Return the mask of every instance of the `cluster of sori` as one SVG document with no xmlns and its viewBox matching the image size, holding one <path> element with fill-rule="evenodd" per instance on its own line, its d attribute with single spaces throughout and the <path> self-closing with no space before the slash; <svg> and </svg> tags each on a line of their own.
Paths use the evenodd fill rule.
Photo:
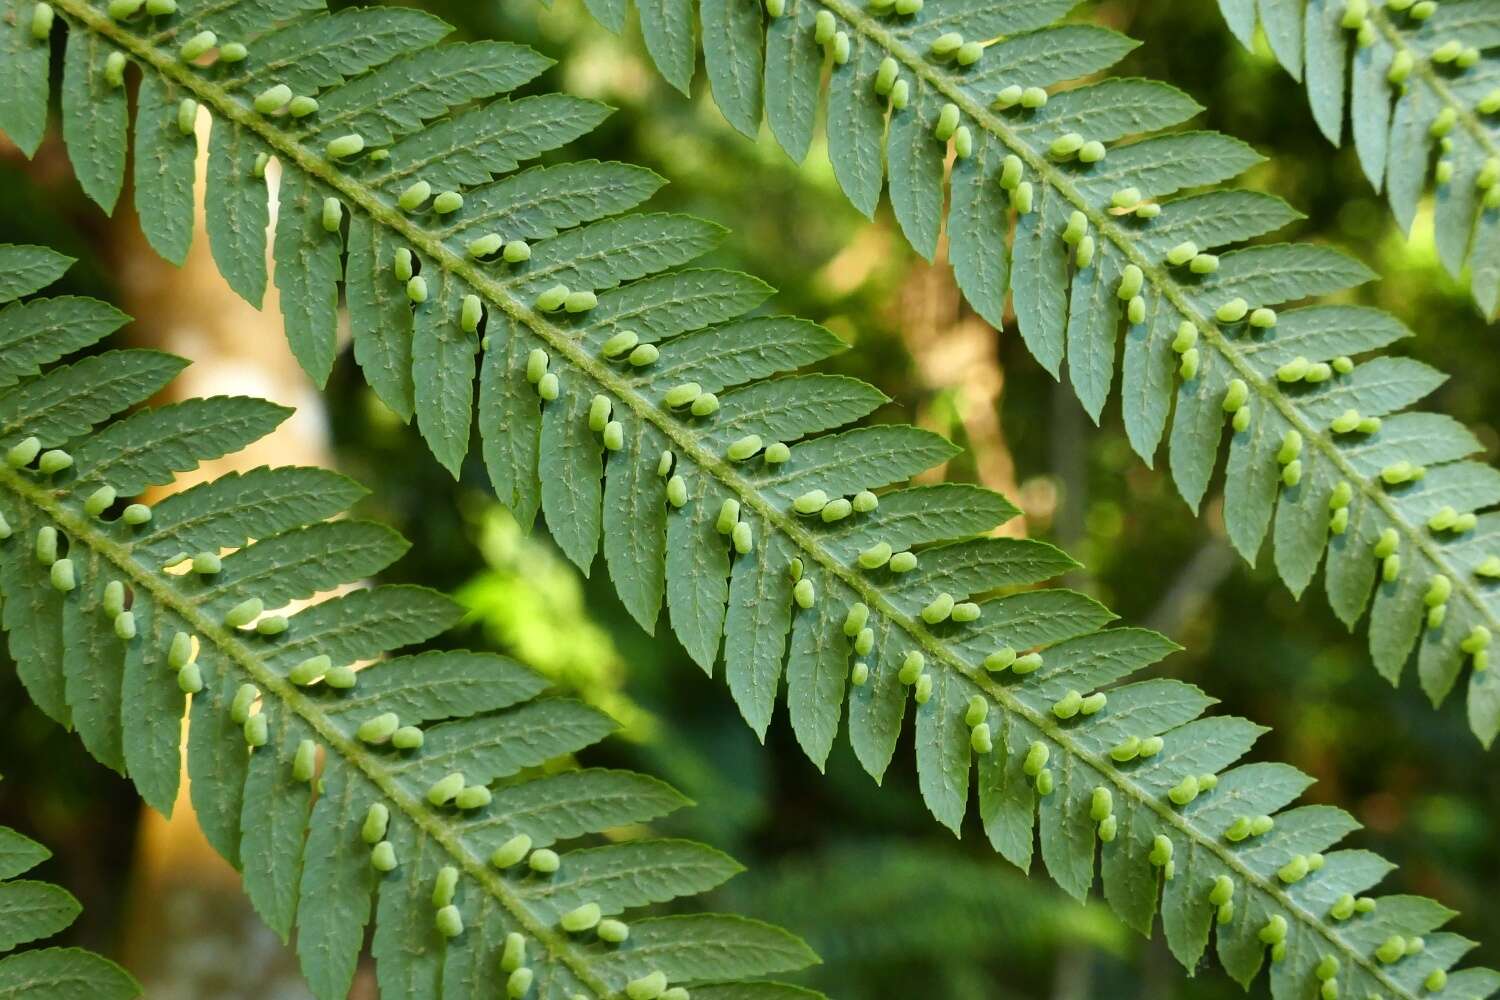
<svg viewBox="0 0 1500 1000">
<path fill-rule="evenodd" d="M 670 439 L 655 463 L 661 489 L 653 514 L 664 518 L 662 507 L 681 512 L 697 494 L 690 491 L 689 476 L 718 479 L 734 496 L 692 501 L 700 523 L 710 524 L 737 556 L 767 559 L 779 540 L 763 533 L 780 531 L 793 545 L 775 558 L 781 598 L 802 611 L 832 609 L 824 621 L 834 629 L 839 618 L 853 654 L 847 677 L 860 698 L 872 698 L 885 689 L 903 707 L 908 697 L 924 708 L 918 719 L 963 720 L 956 755 L 967 770 L 973 753 L 986 767 L 1003 760 L 1026 777 L 1028 821 L 1033 791 L 1058 809 L 1070 801 L 1082 820 L 1084 800 L 1074 793 L 1068 758 L 1078 751 L 1064 736 L 1069 729 L 1095 729 L 1120 713 L 1129 696 L 1112 687 L 1109 696 L 1102 690 L 1113 678 L 1087 677 L 1058 683 L 1055 669 L 1025 680 L 1043 668 L 1044 652 L 1050 667 L 1067 663 L 1067 652 L 1042 641 L 988 635 L 975 625 L 984 642 L 971 663 L 960 663 L 945 646 L 943 637 L 987 616 L 995 622 L 994 604 L 964 599 L 990 591 L 928 574 L 952 553 L 888 533 L 881 519 L 901 503 L 900 495 L 884 494 L 885 509 L 874 491 L 901 477 L 880 480 L 861 471 L 850 483 L 806 480 L 775 499 L 748 480 L 772 470 L 792 460 L 791 445 L 768 437 L 800 438 L 780 429 L 749 433 L 742 426 L 705 447 L 687 429 L 723 421 L 735 404 L 727 392 L 723 415 L 717 393 L 733 383 L 715 381 L 701 372 L 661 375 L 661 386 L 647 387 L 605 373 L 645 369 L 661 361 L 664 349 L 629 330 L 613 328 L 588 347 L 560 327 L 599 306 L 593 320 L 609 311 L 609 299 L 602 308 L 592 287 L 611 288 L 605 281 L 584 289 L 587 275 L 560 282 L 549 272 L 518 297 L 473 277 L 472 263 L 504 265 L 506 275 L 527 274 L 546 258 L 545 244 L 538 244 L 536 262 L 529 243 L 494 232 L 488 219 L 472 219 L 481 200 L 462 178 L 429 165 L 390 180 L 389 198 L 361 198 L 357 184 L 341 184 L 338 172 L 363 164 L 402 161 L 372 126 L 355 129 L 328 113 L 338 100 L 325 91 L 322 116 L 317 98 L 267 78 L 255 85 L 260 94 L 237 105 L 219 107 L 207 88 L 197 93 L 240 124 L 251 122 L 268 137 L 267 121 L 273 117 L 285 124 L 307 118 L 304 127 L 318 141 L 304 145 L 294 138 L 271 144 L 338 195 L 319 190 L 308 217 L 313 239 L 326 251 L 352 222 L 349 209 L 405 234 L 395 252 L 382 248 L 371 271 L 405 312 L 407 302 L 432 314 L 451 311 L 463 333 L 462 348 L 487 346 L 487 322 L 498 328 L 501 314 L 521 322 L 544 346 L 529 338 L 509 364 L 518 382 L 521 368 L 540 401 L 564 399 L 561 378 L 569 378 L 568 392 L 583 384 L 577 412 L 550 406 L 551 420 L 562 415 L 581 436 L 583 420 L 606 452 L 622 452 L 627 442 L 625 421 L 637 417 L 654 424 Z M 1237 883 L 1250 893 L 1262 892 L 1268 883 L 1315 885 L 1326 858 L 1306 844 L 1279 856 L 1263 881 L 1250 878 L 1243 866 L 1199 880 L 1193 870 L 1191 848 L 1174 857 L 1174 829 L 1152 830 L 1131 853 L 1130 811 L 1142 802 L 1176 822 L 1192 816 L 1183 811 L 1203 797 L 1203 805 L 1225 802 L 1234 813 L 1215 820 L 1202 844 L 1221 839 L 1219 849 L 1267 835 L 1275 825 L 1273 805 L 1241 806 L 1233 795 L 1215 790 L 1236 780 L 1221 761 L 1182 765 L 1175 754 L 1187 740 L 1168 730 L 1164 736 L 1135 720 L 1109 734 L 1086 761 L 1096 772 L 1075 791 L 1088 799 L 1087 818 L 1098 841 L 1129 857 L 1161 879 L 1210 902 L 1220 925 L 1234 922 Z M 1061 275 L 1069 261 L 1078 269 L 1101 268 L 1121 238 L 1111 216 L 1144 231 L 1173 220 L 1178 209 L 1160 204 L 1161 191 L 1128 171 L 1121 175 L 1142 186 L 1120 186 L 1126 179 L 1102 181 L 1094 199 L 1071 198 L 1072 205 L 1061 209 L 1043 204 L 1055 176 L 1099 176 L 1113 136 L 1096 127 L 1073 126 L 1082 129 L 1048 137 L 1034 149 L 1017 142 L 987 182 L 1005 191 L 1009 205 L 1024 215 L 1043 208 L 1037 220 L 1054 247 L 1059 240 L 1068 250 L 1058 257 Z M 1199 357 L 1199 336 L 1207 348 L 1271 341 L 1294 325 L 1291 311 L 1280 322 L 1273 306 L 1285 301 L 1262 289 L 1219 290 L 1220 258 L 1199 248 L 1220 246 L 1199 230 L 1188 229 L 1139 254 L 1127 246 L 1119 270 L 1103 272 L 1104 298 L 1123 304 L 1123 315 L 1132 325 L 1145 323 L 1153 286 L 1173 286 L 1181 273 L 1203 290 L 1208 301 L 1199 312 L 1182 305 L 1162 329 L 1169 332 L 1180 317 L 1171 345 L 1182 380 L 1213 372 L 1212 357 Z M 1305 343 L 1296 348 L 1307 356 L 1283 357 L 1260 373 L 1222 349 L 1237 376 L 1210 383 L 1208 407 L 1217 442 L 1220 407 L 1236 432 L 1277 427 L 1265 436 L 1272 444 L 1282 489 L 1305 491 L 1318 472 L 1311 459 L 1330 440 L 1319 430 L 1326 425 L 1331 435 L 1374 435 L 1381 429 L 1381 418 L 1352 409 L 1283 431 L 1275 413 L 1252 414 L 1252 399 L 1350 384 L 1355 367 L 1351 358 L 1331 350 L 1321 355 Z M 325 655 L 299 655 L 282 686 L 276 678 L 252 673 L 255 683 L 237 684 L 223 708 L 253 752 L 277 740 L 261 698 L 316 686 L 345 692 L 360 683 L 356 672 Z M 189 632 L 221 637 L 221 626 L 235 643 L 257 643 L 286 631 L 287 618 L 267 611 L 268 591 L 255 587 L 267 602 L 239 590 L 232 605 L 171 636 L 166 658 L 183 692 L 198 693 L 205 684 L 194 658 L 198 639 Z M 326 746 L 352 750 L 370 760 L 416 756 L 440 742 L 436 731 L 424 734 L 420 719 L 405 705 L 395 712 L 383 707 L 360 720 L 351 740 L 315 732 Z M 462 770 L 446 761 L 423 778 L 411 799 L 416 811 L 466 820 L 495 798 L 484 775 L 469 761 Z M 564 865 L 556 850 L 517 832 L 492 852 L 489 844 L 462 872 L 498 886 L 513 879 L 547 880 Z M 1422 463 L 1391 460 L 1367 481 L 1348 471 L 1339 476 L 1328 500 L 1328 531 L 1336 536 L 1347 533 L 1356 489 L 1373 496 L 1410 487 L 1428 475 Z M 986 112 L 981 101 L 966 103 L 975 127 L 1001 132 L 1029 116 L 1046 121 L 1047 90 L 1012 83 L 1000 88 Z M 412 871 L 412 857 L 391 824 L 400 822 L 385 804 L 370 805 L 361 832 L 372 868 L 386 874 L 406 865 Z M 599 896 L 570 905 L 555 921 L 566 935 L 592 935 L 608 947 L 624 943 L 631 931 L 623 921 L 605 918 L 607 900 Z M 167 57 L 179 77 L 191 77 L 202 68 L 246 59 L 244 44 L 223 42 L 211 31 L 198 31 L 179 46 L 180 64 Z M 510 996 L 521 997 L 534 988 L 535 973 L 527 961 L 528 947 L 546 946 L 551 920 L 544 926 L 506 936 L 502 967 Z M 455 897 L 463 875 L 457 866 L 438 870 L 432 892 L 433 924 L 446 939 L 464 934 L 464 915 Z M 934 109 L 933 137 L 961 160 L 975 156 L 975 137 L 957 96 Z M 1425 579 L 1426 625 L 1438 629 L 1449 617 L 1449 595 L 1463 594 L 1461 575 L 1410 568 L 1424 564 L 1408 552 L 1408 575 Z M 57 528 L 44 527 L 36 532 L 34 551 L 58 591 L 73 591 L 80 579 Z M 12 468 L 51 477 L 69 468 L 73 458 L 61 450 L 43 451 L 39 439 L 30 438 L 12 448 L 8 456 Z M 1242 903 L 1241 918 L 1251 920 L 1273 961 L 1282 961 L 1289 947 L 1287 916 L 1296 922 L 1306 914 L 1270 915 Z M 101 605 L 121 641 L 138 641 L 130 591 L 118 580 L 103 587 Z M 931 59 L 967 68 L 981 61 L 986 46 L 949 31 L 925 44 Z M 1370 942 L 1365 956 L 1340 951 L 1345 961 L 1393 963 L 1422 952 L 1422 940 L 1406 931 L 1377 945 L 1384 928 Z M 889 55 L 874 74 L 874 90 L 897 112 L 922 94 L 901 77 L 901 63 Z M 838 66 L 850 60 L 850 39 L 832 12 L 822 9 L 812 21 L 813 39 Z M 1402 578 L 1402 534 L 1393 526 L 1364 539 L 1389 584 Z M 298 736 L 285 741 L 290 773 L 298 783 L 319 783 L 320 741 Z M 646 971 L 623 987 L 630 1000 L 682 1000 L 688 993 L 660 971 Z M 216 551 L 178 553 L 161 567 L 210 578 L 226 571 Z M 1475 529 L 1476 515 L 1446 507 L 1422 517 L 1432 535 L 1453 536 Z M 818 546 L 814 532 L 836 532 L 863 525 L 871 528 L 838 564 Z M 116 0 L 106 10 L 117 21 L 172 14 L 175 4 Z M 1487 666 L 1490 631 L 1475 623 L 1460 646 L 1478 672 Z M 893 612 L 879 586 L 870 585 L 876 577 L 881 586 L 898 576 L 915 593 L 909 615 Z M 1374 900 L 1345 895 L 1328 911 L 1331 920 L 1351 920 L 1374 911 Z M 1314 953 L 1322 996 L 1339 994 L 1339 958 Z M 877 633 L 885 624 L 901 628 L 914 646 L 882 658 Z M 912 16 L 922 9 L 922 0 L 875 0 L 869 5 L 874 15 Z M 1125 776 L 1155 767 L 1170 771 L 1159 789 L 1138 795 Z M 87 514 L 102 518 L 116 504 L 116 490 L 104 485 L 87 499 Z M 997 738 L 994 718 L 1016 712 L 1033 729 L 1013 743 L 1010 730 Z M 186 136 L 194 133 L 200 109 L 191 97 L 176 105 L 176 127 Z M 439 239 L 428 241 L 413 220 L 420 216 L 421 223 L 438 222 L 459 239 L 451 248 Z M 37 38 L 46 39 L 52 27 L 52 7 L 35 5 L 31 27 Z M 950 666 L 974 685 L 952 701 L 943 697 Z M 473 293 L 450 297 L 444 294 L 446 271 L 470 281 Z M 135 503 L 119 514 L 125 525 L 142 525 L 151 519 L 151 509 Z M 126 56 L 116 53 L 104 68 L 107 79 L 116 87 L 123 78 Z M 1460 72 L 1474 62 L 1466 50 L 1456 49 L 1444 59 L 1434 58 Z M 1044 691 L 1032 707 L 995 676 L 1022 679 L 1015 690 Z M 1351 2 L 1345 23 L 1364 33 L 1370 21 Z M 1412 17 L 1428 16 L 1434 4 L 1387 5 Z M 1500 577 L 1499 555 L 1472 569 L 1479 576 Z M 1485 166 L 1480 185 L 1493 190 L 1500 168 Z M 1426 977 L 1428 990 L 1442 989 L 1445 974 L 1438 968 Z M 1340 868 L 1340 856 L 1330 853 L 1323 879 Z M 772 16 L 785 14 L 785 0 L 767 0 Z M 646 454 L 632 457 L 649 463 L 662 443 L 658 436 Z M 266 169 L 269 154 L 258 154 L 253 169 L 258 176 Z M 713 622 L 712 641 L 707 660 L 716 655 L 719 626 Z M 1437 469 L 1440 459 L 1403 451 L 1408 458 L 1423 457 Z M 1321 533 L 1322 499 L 1318 498 L 1315 530 Z M 1433 125 L 1434 135 L 1453 126 L 1441 119 Z M 1094 846 L 1085 830 L 1091 877 Z M 324 131 L 312 127 L 321 118 L 335 118 Z M 797 443 L 799 459 L 810 452 L 809 444 Z M 935 151 L 920 132 L 921 145 L 931 157 Z M 1225 256 L 1224 273 L 1234 270 L 1233 257 Z M 251 757 L 265 764 L 270 756 L 262 750 Z M 1361 400 L 1363 410 L 1389 414 Z M 636 943 L 644 937 L 643 924 L 636 923 Z M 462 446 L 468 444 L 466 408 Z M 11 533 L 0 519 L 0 539 Z M 370 691 L 373 680 L 366 674 L 363 690 Z M 1462 621 L 1459 601 L 1451 617 Z M 1124 160 L 1117 147 L 1112 165 Z M 246 36 L 263 52 L 260 38 Z M 1304 473 L 1304 444 L 1310 468 Z M 516 233 L 509 223 L 494 226 Z M 1270 450 L 1261 468 L 1270 468 Z M 1170 739 L 1173 753 L 1163 755 Z"/>
<path fill-rule="evenodd" d="M 606 945 L 619 946 L 630 938 L 630 927 L 620 919 L 604 917 L 599 902 L 585 902 L 561 914 L 557 922 L 561 930 L 572 936 L 591 934 Z M 535 875 L 552 876 L 560 870 L 558 853 L 548 848 L 533 849 L 532 838 L 520 833 L 498 847 L 490 857 L 490 864 L 499 871 L 522 870 Z M 443 866 L 436 875 L 431 898 L 435 927 L 444 937 L 455 938 L 464 932 L 463 916 L 454 901 L 460 874 L 455 866 Z M 522 932 L 512 931 L 506 935 L 499 968 L 505 977 L 506 996 L 516 998 L 527 996 L 535 980 L 536 972 L 527 962 L 528 939 Z M 371 846 L 371 864 L 380 872 L 393 871 L 399 865 L 391 842 L 385 839 L 390 816 L 384 804 L 371 805 L 361 831 L 362 839 Z M 688 1000 L 690 994 L 685 987 L 671 987 L 663 972 L 652 971 L 625 984 L 625 995 L 633 1000 Z M 464 793 L 461 775 L 452 775 L 435 785 L 428 799 L 436 806 L 455 800 L 460 808 L 465 808 Z"/>
<path fill-rule="evenodd" d="M 1453 144 L 1449 134 L 1458 122 L 1460 109 L 1450 102 L 1438 112 L 1429 125 L 1430 136 L 1439 140 L 1441 155 L 1435 167 L 1435 179 L 1440 186 L 1450 183 L 1454 174 Z M 1450 38 L 1433 47 L 1428 57 L 1434 70 L 1461 74 L 1477 66 L 1481 57 L 1481 49 L 1456 38 Z M 1379 29 L 1370 15 L 1370 0 L 1346 0 L 1340 22 L 1343 28 L 1354 31 L 1359 45 L 1367 48 L 1375 43 Z M 1500 158 L 1488 157 L 1475 177 L 1474 184 L 1481 194 L 1484 207 L 1490 209 L 1500 208 Z M 1419 57 L 1411 48 L 1403 45 L 1397 48 L 1391 58 L 1386 77 L 1389 83 L 1403 92 Z M 1417 24 L 1427 21 L 1437 12 L 1439 5 L 1435 0 L 1385 0 L 1385 11 L 1404 16 Z M 1500 87 L 1496 87 L 1475 101 L 1474 109 L 1485 116 L 1500 113 Z"/>
</svg>

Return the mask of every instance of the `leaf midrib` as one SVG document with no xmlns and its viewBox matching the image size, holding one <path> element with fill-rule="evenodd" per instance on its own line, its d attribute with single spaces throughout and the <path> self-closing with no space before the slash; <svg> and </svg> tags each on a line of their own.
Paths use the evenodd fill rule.
<svg viewBox="0 0 1500 1000">
<path fill-rule="evenodd" d="M 351 199 L 374 220 L 400 234 L 449 271 L 463 277 L 514 320 L 522 324 L 677 444 L 699 467 L 711 473 L 868 604 L 907 631 L 912 640 L 986 692 L 1004 708 L 1021 716 L 1107 781 L 1214 854 L 1247 882 L 1275 899 L 1399 996 L 1412 996 L 1317 918 L 1243 864 L 1212 836 L 1202 834 L 1121 772 L 1079 746 L 1048 714 L 1033 711 L 985 673 L 963 662 L 919 623 L 895 610 L 878 590 L 823 550 L 809 532 L 767 501 L 726 463 L 706 450 L 681 427 L 612 370 L 584 352 L 574 339 L 513 297 L 494 280 L 382 201 L 365 185 L 330 168 L 323 159 L 284 135 L 217 85 L 118 27 L 80 0 L 55 0 L 57 5 L 192 92 L 227 119 L 259 135 L 273 149 L 307 173 Z M 949 92 L 926 63 L 843 0 L 813 0 L 824 4 L 891 52 L 1023 156 L 1038 174 L 1049 178 L 1158 284 L 1163 284 L 1158 268 L 1125 243 L 1113 223 L 1094 209 L 1039 156 L 964 94 Z M 1184 314 L 1193 316 L 1174 283 L 1171 287 Z M 1245 368 L 1258 390 L 1264 391 L 1257 374 Z M 1311 429 L 1304 436 L 1326 445 Z M 1239 368 L 1243 362 L 1220 349 Z"/>
<path fill-rule="evenodd" d="M 389 772 L 384 761 L 343 735 L 315 702 L 259 659 L 236 635 L 187 598 L 180 599 L 168 581 L 135 558 L 129 548 L 104 534 L 94 523 L 71 512 L 46 490 L 8 467 L 0 467 L 0 483 L 55 522 L 70 540 L 79 541 L 108 560 L 136 586 L 184 620 L 254 680 L 264 693 L 274 695 L 311 727 L 328 748 L 359 769 L 367 779 L 411 821 L 445 849 L 464 871 L 486 889 L 527 933 L 546 946 L 547 954 L 557 956 L 579 979 L 600 997 L 609 996 L 609 988 L 594 974 L 585 958 L 574 951 L 570 940 L 536 919 L 485 860 L 471 855 L 459 835 L 415 797 L 407 793 Z"/>
<path fill-rule="evenodd" d="M 1112 216 L 1088 202 L 1050 160 L 1024 142 L 1000 119 L 949 82 L 947 76 L 932 68 L 929 63 L 846 0 L 809 0 L 829 8 L 887 50 L 994 135 L 1079 210 L 1131 262 L 1140 267 L 1146 277 L 1176 309 L 1198 327 L 1200 340 L 1207 341 L 1267 404 L 1272 406 L 1334 465 L 1337 470 L 1399 527 L 1407 540 L 1452 581 L 1454 592 L 1467 600 L 1492 632 L 1500 632 L 1500 619 L 1487 607 L 1469 576 L 1448 561 L 1419 524 L 1413 524 L 1398 513 L 1389 495 L 1375 480 L 1356 471 L 1323 428 L 1308 421 L 1288 396 L 1274 389 L 1274 382 L 1260 375 L 1211 321 L 1190 304 L 1185 290 L 1163 265 L 1141 252 Z"/>
</svg>

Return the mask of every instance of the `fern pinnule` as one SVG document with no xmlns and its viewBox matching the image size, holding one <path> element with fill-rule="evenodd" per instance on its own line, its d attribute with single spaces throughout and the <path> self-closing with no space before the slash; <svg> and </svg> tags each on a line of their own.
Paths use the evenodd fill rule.
<svg viewBox="0 0 1500 1000">
<path fill-rule="evenodd" d="M 735 995 L 719 983 L 802 967 L 815 959 L 800 941 L 778 928 L 734 916 L 703 914 L 635 919 L 638 910 L 714 887 L 740 870 L 730 858 L 696 842 L 643 839 L 588 845 L 593 834 L 669 814 L 687 801 L 661 782 L 622 770 L 541 767 L 593 744 L 616 728 L 605 714 L 567 698 L 546 696 L 547 680 L 505 657 L 456 650 L 396 656 L 356 671 L 353 665 L 431 638 L 457 621 L 460 609 L 436 592 L 406 585 L 353 589 L 293 614 L 278 609 L 376 574 L 404 552 L 408 543 L 380 524 L 335 518 L 363 494 L 349 479 L 319 469 L 261 468 L 208 481 L 146 507 L 130 498 L 204 461 L 247 446 L 288 416 L 284 408 L 254 399 L 202 398 L 111 419 L 155 393 L 185 362 L 153 351 L 109 351 L 72 364 L 45 365 L 104 336 L 125 317 L 93 300 L 31 298 L 0 310 L 0 498 L 0 579 L 5 631 L 23 683 L 43 712 L 76 730 L 95 758 L 132 779 L 149 805 L 169 814 L 180 788 L 182 716 L 189 715 L 186 761 L 194 810 L 210 843 L 241 871 L 250 902 L 284 940 L 296 929 L 298 955 L 313 993 L 329 999 L 346 997 L 369 923 L 382 991 L 389 997 L 546 996 L 615 999 L 641 980 L 710 997 Z M 21 296 L 56 278 L 67 258 L 32 247 L 3 247 L 0 256 L 15 263 L 0 298 Z M 754 987 L 769 1000 L 816 1000 L 806 991 L 767 982 Z"/>
<path fill-rule="evenodd" d="M 1123 930 L 1102 905 L 1082 907 L 995 859 L 977 856 L 957 845 L 929 841 L 876 839 L 836 843 L 756 867 L 718 892 L 730 907 L 760 913 L 797 926 L 814 939 L 825 964 L 811 974 L 831 987 L 845 975 L 867 981 L 887 972 L 891 963 L 919 963 L 934 970 L 994 960 L 1047 962 L 1056 947 L 1092 948 L 1115 953 L 1128 946 Z M 905 920 L 871 920 L 871 912 L 901 911 Z"/>
</svg>

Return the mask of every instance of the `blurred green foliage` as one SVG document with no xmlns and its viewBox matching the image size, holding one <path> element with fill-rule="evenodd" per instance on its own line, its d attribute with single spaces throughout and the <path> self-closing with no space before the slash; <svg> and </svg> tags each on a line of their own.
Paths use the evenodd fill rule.
<svg viewBox="0 0 1500 1000">
<path fill-rule="evenodd" d="M 1233 997 L 1241 994 L 1218 970 L 1186 980 L 1158 943 L 1145 943 L 1049 888 L 1006 871 L 973 828 L 957 843 L 935 828 L 919 802 L 910 768 L 897 762 L 879 793 L 842 743 L 820 776 L 777 724 L 761 749 L 718 683 L 694 667 L 664 628 L 656 639 L 636 628 L 615 598 L 601 562 L 586 579 L 562 559 L 540 528 L 528 537 L 492 501 L 477 463 L 455 484 L 365 388 L 345 358 L 330 385 L 329 404 L 341 468 L 373 488 L 364 514 L 391 522 L 415 543 L 393 577 L 453 591 L 472 611 L 467 625 L 444 641 L 497 648 L 532 663 L 621 718 L 627 737 L 603 752 L 666 777 L 700 802 L 661 829 L 701 837 L 733 853 L 751 869 L 728 888 L 735 906 L 791 926 L 822 947 L 829 965 L 812 979 L 845 1000 L 909 997 Z M 1276 582 L 1267 562 L 1252 568 L 1228 553 L 1211 499 L 1202 518 L 1190 517 L 1164 477 L 1131 454 L 1113 406 L 1097 431 L 1006 330 L 997 335 L 1003 439 L 973 442 L 1014 459 L 1029 534 L 1057 540 L 1088 565 L 1073 581 L 1133 622 L 1159 626 L 1188 648 L 1159 669 L 1205 687 L 1230 712 L 1273 726 L 1256 756 L 1291 761 L 1320 779 L 1310 797 L 1347 806 L 1369 827 L 1362 843 L 1402 863 L 1386 888 L 1426 892 L 1463 911 L 1454 928 L 1484 941 L 1479 959 L 1499 962 L 1500 886 L 1500 766 L 1469 737 L 1457 702 L 1433 713 L 1411 680 L 1395 692 L 1367 668 L 1363 637 L 1350 637 L 1329 614 L 1318 581 L 1299 604 Z M 649 207 L 695 213 L 730 227 L 729 237 L 705 262 L 750 271 L 781 289 L 767 308 L 816 318 L 852 344 L 833 367 L 875 382 L 893 398 L 879 419 L 922 420 L 968 444 L 961 387 L 929 386 L 912 354 L 965 321 L 944 271 L 914 259 L 884 207 L 870 223 L 838 194 L 821 146 L 794 166 L 767 136 L 750 145 L 723 123 L 698 78 L 691 101 L 669 89 L 645 62 L 638 36 L 611 37 L 572 0 L 543 9 L 530 0 L 428 0 L 465 35 L 526 41 L 559 61 L 538 84 L 604 100 L 619 111 L 567 155 L 623 159 L 653 167 L 670 181 Z M 1334 242 L 1387 276 L 1357 297 L 1395 311 L 1418 335 L 1398 348 L 1457 374 L 1432 403 L 1474 427 L 1495 458 L 1500 372 L 1492 334 L 1436 261 L 1425 212 L 1408 244 L 1360 174 L 1351 151 L 1332 151 L 1314 128 L 1301 90 L 1262 52 L 1246 54 L 1227 34 L 1212 3 L 1109 0 L 1079 10 L 1144 41 L 1121 70 L 1173 81 L 1206 107 L 1200 122 L 1246 139 L 1269 157 L 1248 179 L 1308 213 L 1286 236 Z M 0 670 L 0 757 L 11 777 L 0 789 L 0 821 L 33 832 L 57 848 L 54 876 L 79 890 L 89 916 L 75 938 L 106 950 L 124 892 L 134 816 L 130 791 L 27 705 L 11 670 Z M 97 249 L 108 226 L 66 174 L 0 159 L 0 226 L 11 240 L 45 240 L 83 258 L 70 290 L 111 295 L 109 266 Z M 950 479 L 975 479 L 982 464 L 967 456 L 947 468 Z"/>
<path fill-rule="evenodd" d="M 624 735 L 639 740 L 650 740 L 654 727 L 648 715 L 621 692 L 627 671 L 609 633 L 590 619 L 582 586 L 572 566 L 558 557 L 545 540 L 525 533 L 506 509 L 496 504 L 483 504 L 477 529 L 477 545 L 486 567 L 452 595 L 467 610 L 466 621 L 482 629 L 484 643 L 504 648 L 566 689 L 572 690 L 619 721 Z"/>
</svg>

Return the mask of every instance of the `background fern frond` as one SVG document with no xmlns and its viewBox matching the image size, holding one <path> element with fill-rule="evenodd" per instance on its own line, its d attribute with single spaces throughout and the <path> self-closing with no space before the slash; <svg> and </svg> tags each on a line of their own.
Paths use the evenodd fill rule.
<svg viewBox="0 0 1500 1000">
<path fill-rule="evenodd" d="M 955 999 L 1017 994 L 1011 983 L 998 984 L 983 970 L 983 963 L 1003 953 L 1008 964 L 1035 958 L 1047 963 L 1058 949 L 1118 955 L 1127 949 L 1126 932 L 1102 904 L 1083 907 L 993 859 L 977 858 L 953 845 L 922 840 L 838 843 L 756 868 L 718 892 L 733 909 L 754 912 L 802 930 L 824 961 L 810 973 L 814 982 L 840 995 L 869 995 L 903 969 L 931 979 L 936 995 Z M 880 913 L 901 913 L 902 919 L 871 919 Z"/>
<path fill-rule="evenodd" d="M 351 666 L 430 638 L 458 620 L 460 608 L 435 592 L 408 585 L 353 589 L 291 615 L 288 604 L 349 585 L 384 568 L 406 549 L 406 541 L 382 525 L 334 518 L 362 494 L 351 481 L 317 468 L 264 468 L 203 483 L 148 507 L 125 503 L 134 494 L 261 437 L 289 411 L 259 400 L 212 397 L 116 416 L 154 393 L 183 363 L 152 351 L 109 351 L 82 362 L 21 375 L 0 391 L 0 581 L 6 633 L 22 679 L 42 710 L 77 731 L 96 759 L 130 777 L 146 801 L 168 815 L 178 793 L 182 715 L 188 714 L 187 766 L 194 808 L 209 842 L 241 871 L 249 900 L 283 940 L 295 929 L 303 971 L 315 996 L 345 998 L 371 920 L 378 975 L 388 996 L 621 996 L 631 982 L 658 974 L 700 996 L 735 995 L 712 984 L 800 968 L 815 958 L 801 941 L 778 928 L 735 916 L 700 914 L 631 919 L 625 943 L 605 941 L 620 915 L 712 888 L 740 870 L 731 859 L 703 845 L 674 839 L 576 845 L 598 832 L 663 816 L 687 801 L 663 783 L 627 771 L 542 767 L 593 744 L 616 728 L 604 713 L 567 698 L 547 697 L 547 680 L 505 657 L 453 650 L 394 657 L 354 673 Z M 91 300 L 34 298 L 0 313 L 8 357 L 57 355 L 68 315 L 95 309 L 94 340 L 122 316 Z M 40 251 L 11 247 L 4 252 L 32 268 L 37 286 L 61 263 Z M 524 936 L 530 958 L 501 961 L 512 934 Z M 813 997 L 793 987 L 759 984 L 766 999 Z M 464 791 L 433 792 L 456 774 Z M 516 968 L 530 968 L 534 986 L 518 985 Z"/>
<path fill-rule="evenodd" d="M 8 954 L 18 947 L 53 936 L 71 925 L 82 909 L 76 899 L 63 888 L 43 881 L 19 878 L 51 857 L 49 849 L 12 829 L 0 825 L 0 996 L 17 1000 L 63 1000 L 86 996 L 110 1000 L 130 1000 L 141 995 L 141 988 L 125 970 L 101 956 L 79 948 L 46 947 Z"/>
<path fill-rule="evenodd" d="M 1500 10 L 1486 0 L 1446 0 L 1430 11 L 1409 3 L 1401 10 L 1381 2 L 1347 5 L 1340 0 L 1219 0 L 1219 7 L 1234 36 L 1248 48 L 1260 26 L 1277 61 L 1306 86 L 1315 123 L 1332 144 L 1341 144 L 1346 121 L 1363 171 L 1377 192 L 1383 189 L 1401 228 L 1409 231 L 1433 174 L 1436 247 L 1443 266 L 1457 279 L 1466 275 L 1474 299 L 1490 320 L 1500 311 L 1500 211 L 1490 195 L 1500 163 L 1500 65 L 1495 51 L 1500 45 Z"/>
</svg>

